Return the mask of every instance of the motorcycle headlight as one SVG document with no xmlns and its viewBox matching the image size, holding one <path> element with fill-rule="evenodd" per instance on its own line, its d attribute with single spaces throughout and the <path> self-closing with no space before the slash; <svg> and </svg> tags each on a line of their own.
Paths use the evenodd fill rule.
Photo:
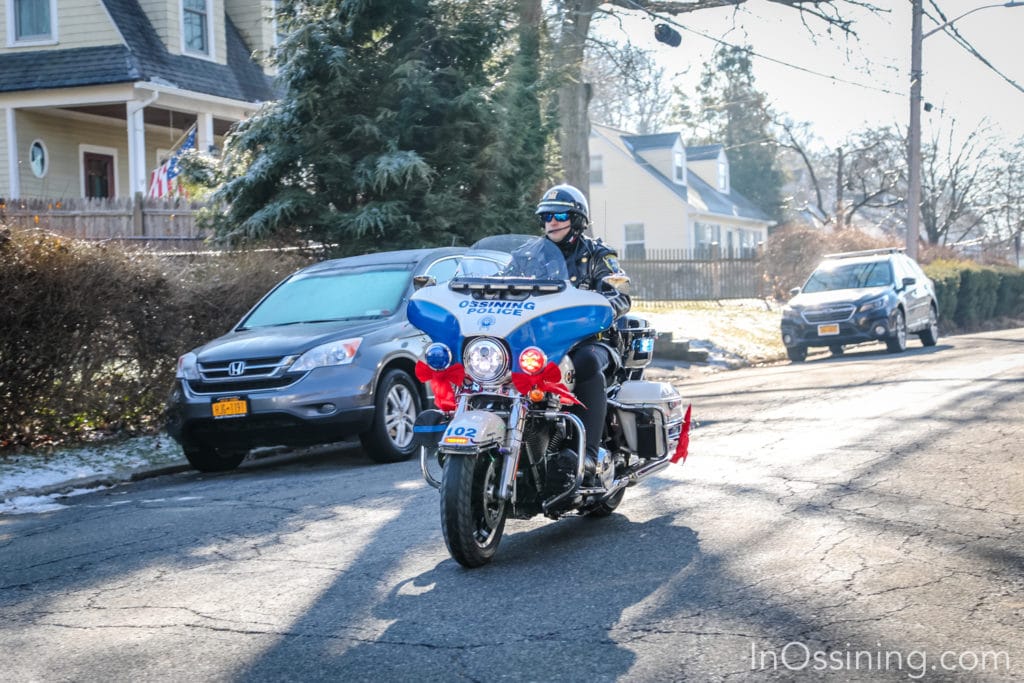
<svg viewBox="0 0 1024 683">
<path fill-rule="evenodd" d="M 183 379 L 196 380 L 200 379 L 197 364 L 197 358 L 196 354 L 189 352 L 179 357 L 175 377 L 178 379 Z"/>
<path fill-rule="evenodd" d="M 479 338 L 471 341 L 466 347 L 464 353 L 464 365 L 467 373 L 472 380 L 479 384 L 495 383 L 509 371 L 509 356 L 503 345 L 494 339 L 486 338 Z"/>
<path fill-rule="evenodd" d="M 859 306 L 858 312 L 862 313 L 880 309 L 884 307 L 886 302 L 885 296 L 864 303 Z"/>
<path fill-rule="evenodd" d="M 363 338 L 353 338 L 324 344 L 313 348 L 301 355 L 297 361 L 289 368 L 290 371 L 299 372 L 307 371 L 318 367 L 337 366 L 351 364 Z"/>
</svg>

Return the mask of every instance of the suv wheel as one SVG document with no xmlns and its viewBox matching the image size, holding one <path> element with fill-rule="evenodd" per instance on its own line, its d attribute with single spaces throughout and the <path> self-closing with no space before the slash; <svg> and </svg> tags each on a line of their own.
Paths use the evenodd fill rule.
<svg viewBox="0 0 1024 683">
<path fill-rule="evenodd" d="M 798 363 L 806 360 L 807 352 L 806 347 L 800 346 L 794 347 L 787 347 L 787 355 L 791 362 Z"/>
<path fill-rule="evenodd" d="M 927 327 L 918 335 L 921 341 L 924 346 L 936 346 L 939 336 L 936 310 L 934 305 L 930 307 L 928 323 Z"/>
<path fill-rule="evenodd" d="M 415 420 L 420 411 L 420 395 L 415 382 L 405 371 L 394 369 L 385 373 L 378 386 L 375 401 L 375 409 L 371 429 L 359 436 L 364 448 L 371 460 L 382 463 L 396 462 L 408 459 L 416 451 L 413 433 Z"/>
<path fill-rule="evenodd" d="M 905 317 L 902 310 L 897 309 L 892 320 L 892 336 L 886 340 L 886 344 L 888 352 L 893 353 L 899 353 L 905 351 L 907 344 L 907 330 Z"/>
<path fill-rule="evenodd" d="M 248 452 L 247 450 L 228 449 L 189 444 L 183 446 L 183 451 L 188 461 L 192 467 L 201 472 L 221 472 L 235 469 L 244 459 Z"/>
</svg>

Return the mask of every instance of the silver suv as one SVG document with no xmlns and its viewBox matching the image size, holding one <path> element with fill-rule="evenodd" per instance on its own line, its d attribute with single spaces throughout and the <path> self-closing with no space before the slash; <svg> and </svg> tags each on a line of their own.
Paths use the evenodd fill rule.
<svg viewBox="0 0 1024 683">
<path fill-rule="evenodd" d="M 418 275 L 445 283 L 459 268 L 483 275 L 493 275 L 509 261 L 508 253 L 475 251 L 470 259 L 464 247 L 387 252 L 327 261 L 299 270 L 275 286 L 229 333 L 181 356 L 168 404 L 166 429 L 181 445 L 190 464 L 200 471 L 222 471 L 237 467 L 252 448 L 264 446 L 297 446 L 333 442 L 358 434 L 369 457 L 380 463 L 407 459 L 414 451 L 413 424 L 427 397 L 424 386 L 415 378 L 415 365 L 430 340 L 406 320 L 406 304 Z"/>
</svg>

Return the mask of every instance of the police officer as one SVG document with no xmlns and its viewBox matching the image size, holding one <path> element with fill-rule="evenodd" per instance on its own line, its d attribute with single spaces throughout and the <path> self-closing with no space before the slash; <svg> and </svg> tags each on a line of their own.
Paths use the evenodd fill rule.
<svg viewBox="0 0 1024 683">
<path fill-rule="evenodd" d="M 599 292 L 608 298 L 616 318 L 629 311 L 631 304 L 630 298 L 602 281 L 605 276 L 622 272 L 617 263 L 615 251 L 598 240 L 592 240 L 583 233 L 589 226 L 589 204 L 583 193 L 574 186 L 563 184 L 552 187 L 545 192 L 537 206 L 536 213 L 542 224 L 546 237 L 557 245 L 565 259 L 571 282 L 575 287 Z M 586 408 L 574 407 L 574 411 L 582 421 L 586 430 L 587 472 L 592 474 L 595 470 L 607 411 L 606 374 L 612 362 L 611 349 L 595 339 L 579 345 L 570 355 L 575 367 L 575 394 Z"/>
</svg>

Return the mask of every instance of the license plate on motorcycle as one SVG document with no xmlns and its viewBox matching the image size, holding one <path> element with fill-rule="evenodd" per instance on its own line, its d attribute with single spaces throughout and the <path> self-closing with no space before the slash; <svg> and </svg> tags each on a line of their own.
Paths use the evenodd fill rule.
<svg viewBox="0 0 1024 683">
<path fill-rule="evenodd" d="M 211 403 L 212 415 L 215 419 L 241 417 L 246 416 L 248 411 L 247 402 L 244 398 L 236 397 L 226 397 L 216 399 Z"/>
<path fill-rule="evenodd" d="M 818 335 L 821 336 L 838 335 L 840 331 L 840 328 L 838 324 L 825 324 L 821 325 L 818 325 Z"/>
</svg>

